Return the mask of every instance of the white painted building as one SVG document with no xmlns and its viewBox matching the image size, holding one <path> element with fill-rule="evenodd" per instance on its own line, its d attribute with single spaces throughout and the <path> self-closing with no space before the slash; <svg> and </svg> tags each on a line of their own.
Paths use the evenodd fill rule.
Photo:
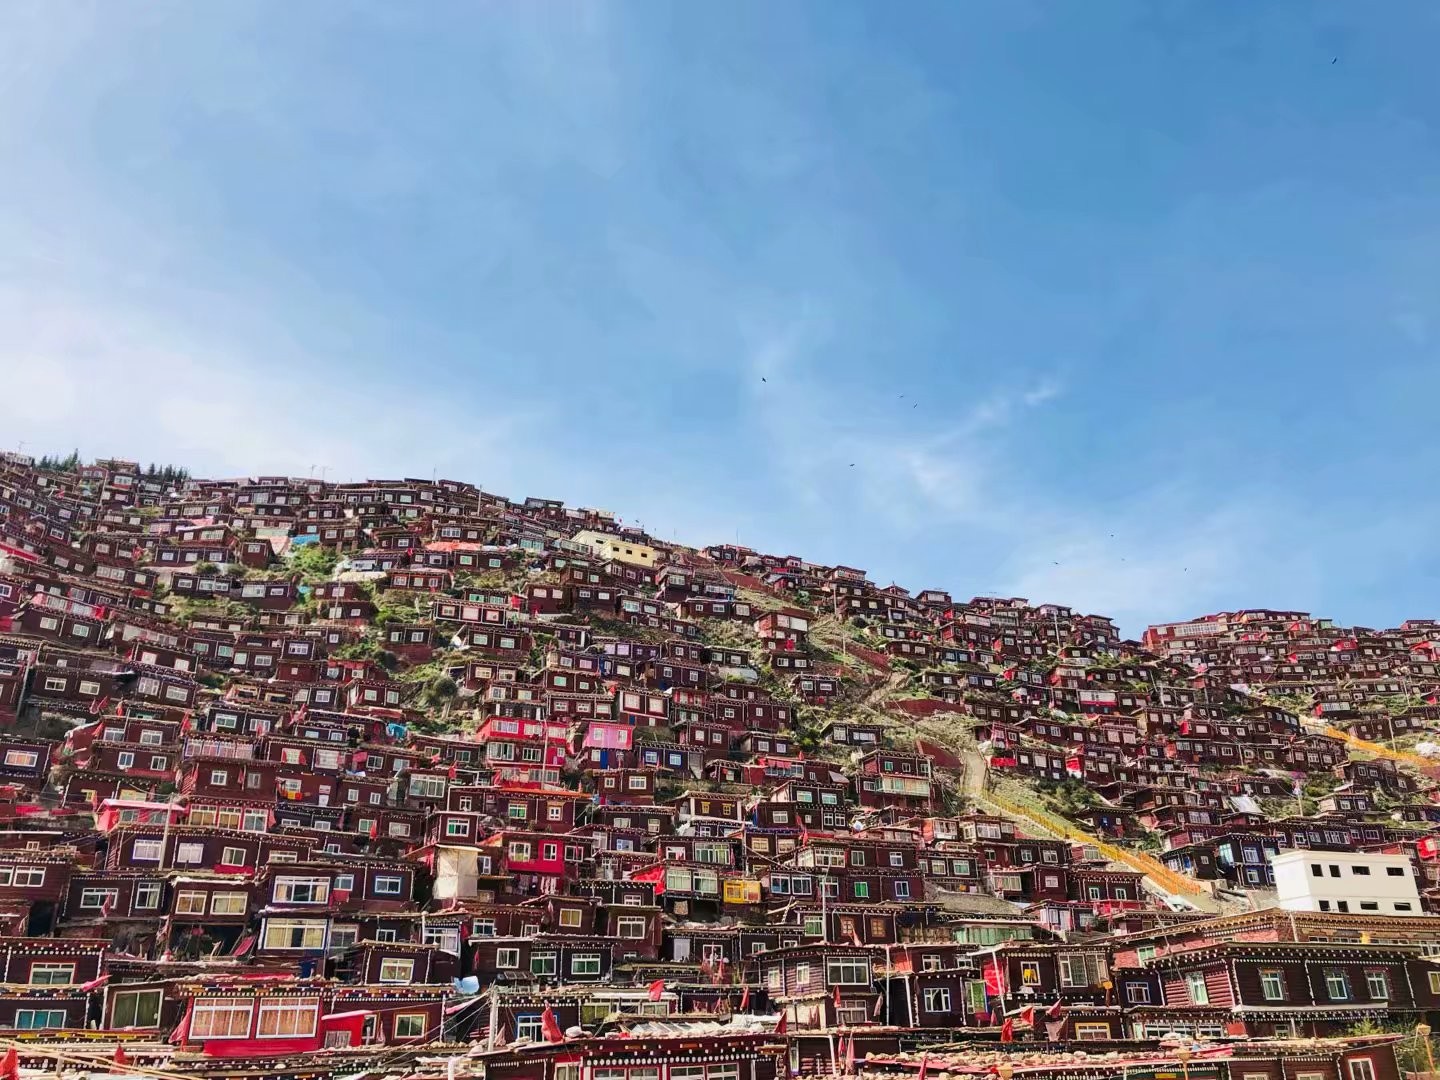
<svg viewBox="0 0 1440 1080">
<path fill-rule="evenodd" d="M 1293 911 L 1396 915 L 1424 915 L 1411 859 L 1407 855 L 1354 852 L 1291 850 L 1271 857 L 1279 908 Z"/>
</svg>

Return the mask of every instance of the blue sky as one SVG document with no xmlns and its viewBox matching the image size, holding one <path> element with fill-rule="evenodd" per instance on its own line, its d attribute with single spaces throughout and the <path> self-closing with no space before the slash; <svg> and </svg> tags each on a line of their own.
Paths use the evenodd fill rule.
<svg viewBox="0 0 1440 1080">
<path fill-rule="evenodd" d="M 330 478 L 439 474 L 603 508 L 694 544 L 724 540 L 868 568 L 880 582 L 1052 600 L 1117 616 L 1132 634 L 1149 621 L 1242 606 L 1294 606 L 1377 627 L 1440 611 L 1434 413 L 1440 382 L 1439 10 L 1432 5 L 1129 3 L 874 3 L 77 4 L 21 1 L 0 9 L 0 443 L 187 462 L 218 475 L 327 468 Z"/>
</svg>

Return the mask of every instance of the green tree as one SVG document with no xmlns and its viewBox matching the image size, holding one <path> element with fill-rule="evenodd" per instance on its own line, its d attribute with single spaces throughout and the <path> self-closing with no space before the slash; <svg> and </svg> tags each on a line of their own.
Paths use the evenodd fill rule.
<svg viewBox="0 0 1440 1080">
<path fill-rule="evenodd" d="M 330 580 L 340 559 L 339 550 L 316 543 L 310 543 L 291 550 L 290 558 L 291 566 L 301 574 L 305 581 L 321 581 Z"/>
<path fill-rule="evenodd" d="M 438 708 L 443 710 L 443 714 L 448 716 L 449 710 L 459 688 L 455 680 L 447 674 L 441 673 L 430 678 L 426 683 L 421 695 L 421 701 L 428 708 Z"/>
</svg>

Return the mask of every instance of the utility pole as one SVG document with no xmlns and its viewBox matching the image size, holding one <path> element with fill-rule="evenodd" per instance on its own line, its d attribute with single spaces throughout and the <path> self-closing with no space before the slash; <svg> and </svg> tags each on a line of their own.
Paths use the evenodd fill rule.
<svg viewBox="0 0 1440 1080">
<path fill-rule="evenodd" d="M 162 827 L 162 849 L 160 855 L 159 869 L 163 871 L 167 866 L 168 861 L 167 854 L 173 813 L 176 803 L 176 797 L 178 793 L 172 792 L 167 798 L 165 817 Z"/>
<path fill-rule="evenodd" d="M 491 1001 L 487 1049 L 493 1050 L 496 1042 L 499 1011 L 498 1006 L 498 984 L 492 983 L 490 990 Z"/>
<path fill-rule="evenodd" d="M 829 944 L 828 927 L 828 891 L 829 875 L 827 871 L 821 878 L 822 890 L 822 943 Z"/>
</svg>

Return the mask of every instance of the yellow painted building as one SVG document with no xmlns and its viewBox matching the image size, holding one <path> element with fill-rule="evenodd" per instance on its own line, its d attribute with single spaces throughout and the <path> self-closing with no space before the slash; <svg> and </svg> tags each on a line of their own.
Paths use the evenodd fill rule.
<svg viewBox="0 0 1440 1080">
<path fill-rule="evenodd" d="M 572 542 L 588 547 L 600 557 L 651 569 L 660 563 L 660 553 L 652 547 L 634 542 L 612 534 L 590 530 L 581 530 L 572 538 Z"/>
</svg>

